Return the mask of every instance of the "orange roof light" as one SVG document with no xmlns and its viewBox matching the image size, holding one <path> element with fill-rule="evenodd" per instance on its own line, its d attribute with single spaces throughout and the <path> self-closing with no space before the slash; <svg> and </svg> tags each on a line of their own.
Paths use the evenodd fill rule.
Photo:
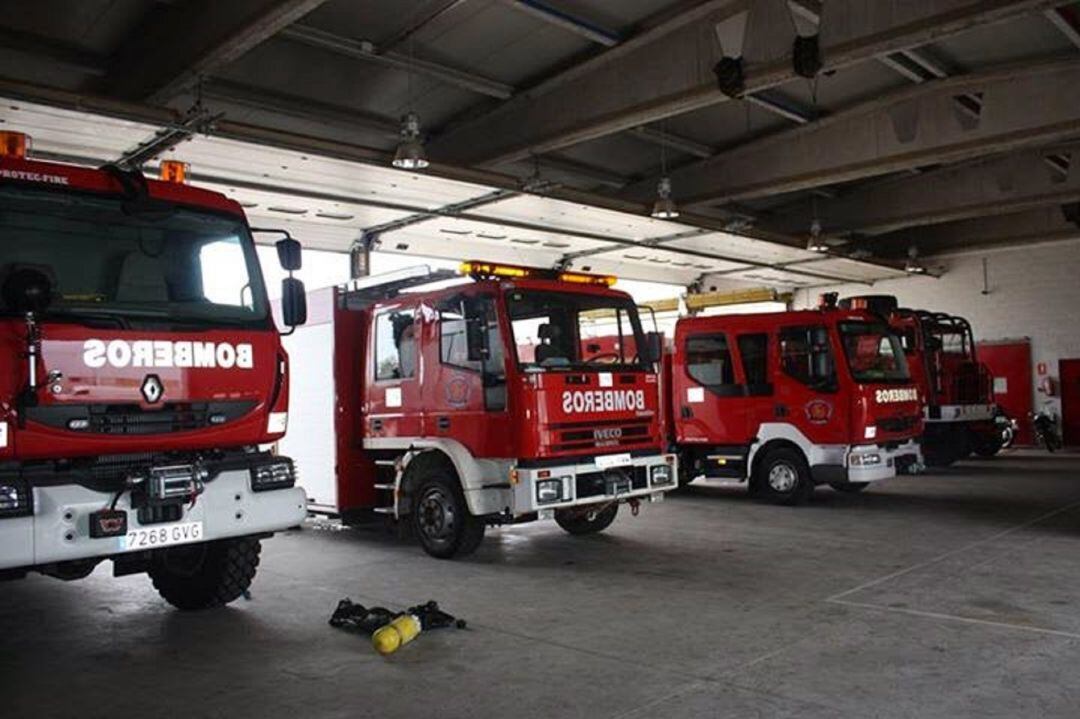
<svg viewBox="0 0 1080 719">
<path fill-rule="evenodd" d="M 559 281 L 580 284 L 592 284 L 610 287 L 614 285 L 617 281 L 616 276 L 606 275 L 596 275 L 583 273 L 569 272 L 563 272 L 558 275 Z"/>
<path fill-rule="evenodd" d="M 617 277 L 555 270 L 546 268 L 533 268 L 507 264 L 488 263 L 476 261 L 463 262 L 460 268 L 460 273 L 476 279 L 510 278 L 515 279 L 533 278 L 553 280 L 575 284 L 583 284 L 600 285 L 610 287 L 617 281 Z"/>
<path fill-rule="evenodd" d="M 174 160 L 165 160 L 160 163 L 159 176 L 162 181 L 178 184 L 185 184 L 187 174 L 189 167 L 187 163 Z"/>
<path fill-rule="evenodd" d="M 488 279 L 496 277 L 503 277 L 520 279 L 531 276 L 533 272 L 528 268 L 512 265 L 467 261 L 460 266 L 460 273 L 476 279 Z"/>
<path fill-rule="evenodd" d="M 23 133 L 11 131 L 0 131 L 0 157 L 9 157 L 19 159 L 25 159 L 31 146 L 31 137 Z"/>
</svg>

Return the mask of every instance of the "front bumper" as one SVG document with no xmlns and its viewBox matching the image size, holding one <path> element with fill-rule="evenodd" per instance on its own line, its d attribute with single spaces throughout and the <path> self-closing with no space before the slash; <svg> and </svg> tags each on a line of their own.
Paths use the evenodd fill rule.
<svg viewBox="0 0 1080 719">
<path fill-rule="evenodd" d="M 871 482 L 894 477 L 900 473 L 914 473 L 922 466 L 923 462 L 920 448 L 917 440 L 911 439 L 899 445 L 856 445 L 851 447 L 846 456 L 847 482 Z M 877 456 L 877 461 L 872 460 Z"/>
<path fill-rule="evenodd" d="M 668 453 L 634 457 L 620 456 L 600 457 L 579 463 L 554 466 L 515 468 L 516 481 L 512 483 L 512 513 L 518 515 L 555 509 L 639 498 L 660 499 L 665 493 L 678 487 L 676 457 Z M 557 499 L 553 499 L 552 485 L 558 487 Z"/>
<path fill-rule="evenodd" d="M 114 556 L 127 553 L 125 536 L 94 538 L 90 537 L 90 515 L 111 506 L 116 493 L 99 491 L 75 484 L 33 486 L 33 515 L 0 519 L 0 569 L 20 569 L 66 561 Z M 255 492 L 251 490 L 251 475 L 248 468 L 224 470 L 207 483 L 193 506 L 185 506 L 180 523 L 202 522 L 202 540 L 207 541 L 279 531 L 300 524 L 307 514 L 304 489 L 293 487 Z M 146 527 L 167 527 L 174 522 L 141 525 L 137 513 L 131 506 L 131 492 L 126 491 L 117 499 L 116 508 L 126 514 L 128 531 Z"/>
</svg>

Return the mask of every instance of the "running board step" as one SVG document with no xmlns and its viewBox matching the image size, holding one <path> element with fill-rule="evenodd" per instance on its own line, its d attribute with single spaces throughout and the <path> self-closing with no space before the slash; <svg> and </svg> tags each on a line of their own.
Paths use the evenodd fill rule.
<svg viewBox="0 0 1080 719">
<path fill-rule="evenodd" d="M 394 490 L 397 486 L 393 483 L 376 483 L 374 485 L 375 489 L 380 490 Z"/>
<path fill-rule="evenodd" d="M 394 507 L 374 507 L 374 512 L 378 514 L 394 514 Z"/>
</svg>

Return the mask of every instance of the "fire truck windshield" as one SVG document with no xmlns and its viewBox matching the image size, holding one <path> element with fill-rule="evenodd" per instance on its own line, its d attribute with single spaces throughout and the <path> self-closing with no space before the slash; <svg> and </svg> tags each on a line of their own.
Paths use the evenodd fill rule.
<svg viewBox="0 0 1080 719">
<path fill-rule="evenodd" d="M 906 360 L 900 340 L 886 325 L 866 322 L 841 322 L 839 326 L 842 343 L 852 377 L 858 383 L 888 383 L 909 381 L 910 377 Z"/>
<path fill-rule="evenodd" d="M 506 300 L 518 362 L 525 370 L 590 369 L 643 369 L 647 366 L 638 356 L 637 348 L 645 345 L 637 308 L 630 299 L 569 292 L 511 290 L 507 295 Z"/>
<path fill-rule="evenodd" d="M 13 270 L 31 268 L 44 274 L 51 282 L 54 298 L 46 314 L 82 322 L 110 322 L 122 327 L 144 325 L 265 327 L 268 321 L 268 306 L 253 242 L 241 219 L 172 205 L 154 205 L 153 212 L 133 212 L 121 199 L 54 190 L 42 191 L 3 187 L 0 191 L 0 281 Z M 14 309 L 0 303 L 0 312 L 11 313 Z"/>
</svg>

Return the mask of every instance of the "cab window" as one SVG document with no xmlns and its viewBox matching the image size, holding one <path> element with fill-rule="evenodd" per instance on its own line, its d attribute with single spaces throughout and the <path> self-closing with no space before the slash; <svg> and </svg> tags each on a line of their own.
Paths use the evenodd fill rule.
<svg viewBox="0 0 1080 719">
<path fill-rule="evenodd" d="M 723 333 L 691 336 L 685 340 L 686 371 L 693 380 L 713 391 L 721 393 L 733 393 L 737 388 L 731 350 L 726 337 Z"/>
<path fill-rule="evenodd" d="M 416 372 L 416 338 L 413 311 L 395 311 L 379 314 L 375 319 L 375 354 L 376 360 L 375 377 L 378 381 L 412 378 Z"/>
<path fill-rule="evenodd" d="M 784 373 L 803 384 L 820 391 L 836 391 L 836 375 L 835 362 L 830 343 L 828 328 L 821 326 L 781 328 L 779 335 L 781 366 Z"/>
<path fill-rule="evenodd" d="M 764 333 L 738 335 L 737 344 L 745 376 L 748 395 L 771 395 L 772 389 L 768 374 L 768 335 Z"/>
</svg>

